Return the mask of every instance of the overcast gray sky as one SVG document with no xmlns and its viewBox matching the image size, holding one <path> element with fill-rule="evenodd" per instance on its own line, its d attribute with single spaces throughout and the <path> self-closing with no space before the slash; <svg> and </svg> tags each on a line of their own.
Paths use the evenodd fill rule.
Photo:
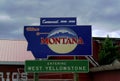
<svg viewBox="0 0 120 81">
<path fill-rule="evenodd" d="M 111 37 L 115 37 L 120 38 L 120 0 L 0 0 L 0 39 L 24 39 L 23 31 L 23 27 L 27 25 L 41 25 L 39 24 L 40 20 L 40 17 L 77 17 L 78 21 L 77 25 L 92 25 L 92 36 L 95 37 L 105 37 L 108 35 Z"/>
</svg>

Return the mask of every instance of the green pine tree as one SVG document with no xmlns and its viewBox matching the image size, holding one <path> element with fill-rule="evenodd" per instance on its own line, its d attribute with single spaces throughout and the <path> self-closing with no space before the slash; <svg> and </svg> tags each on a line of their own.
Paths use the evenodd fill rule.
<svg viewBox="0 0 120 81">
<path fill-rule="evenodd" d="M 103 41 L 99 54 L 99 63 L 100 65 L 104 65 L 112 63 L 115 59 L 119 59 L 120 57 L 118 49 L 118 46 L 117 45 L 113 45 L 113 43 L 111 39 L 110 39 L 108 35 L 107 38 Z"/>
</svg>

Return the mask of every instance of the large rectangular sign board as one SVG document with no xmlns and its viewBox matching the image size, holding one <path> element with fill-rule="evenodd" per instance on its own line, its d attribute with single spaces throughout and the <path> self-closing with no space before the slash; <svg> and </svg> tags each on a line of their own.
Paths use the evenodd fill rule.
<svg viewBox="0 0 120 81">
<path fill-rule="evenodd" d="M 41 26 L 25 26 L 24 29 L 24 34 L 28 42 L 28 50 L 32 52 L 35 58 L 47 58 L 47 56 L 85 56 L 92 55 L 92 41 L 91 26 L 84 25 L 82 26 L 66 26 L 62 27 L 58 26 L 51 26 L 47 27 Z"/>
<path fill-rule="evenodd" d="M 86 60 L 29 60 L 31 61 L 26 61 L 25 64 L 25 72 L 29 73 L 33 73 L 48 72 L 46 73 L 52 72 L 50 73 L 58 72 L 62 72 L 66 73 L 64 72 L 72 73 L 70 72 L 83 73 L 88 73 L 89 71 L 89 62 Z"/>
<path fill-rule="evenodd" d="M 24 35 L 28 43 L 28 47 L 27 50 L 32 52 L 33 56 L 36 58 L 47 58 L 49 56 L 91 56 L 92 54 L 92 26 L 90 25 L 77 25 L 77 19 L 74 17 L 66 17 L 56 18 L 58 17 L 51 18 L 47 17 L 49 18 L 41 18 L 40 21 L 41 26 L 24 26 Z"/>
</svg>

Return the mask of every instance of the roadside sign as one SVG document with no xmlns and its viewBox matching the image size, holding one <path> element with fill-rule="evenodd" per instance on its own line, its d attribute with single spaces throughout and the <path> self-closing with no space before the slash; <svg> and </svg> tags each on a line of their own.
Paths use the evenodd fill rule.
<svg viewBox="0 0 120 81">
<path fill-rule="evenodd" d="M 27 50 L 32 52 L 33 56 L 36 58 L 47 58 L 47 56 L 88 56 L 92 55 L 92 30 L 91 25 L 77 25 L 76 17 L 44 17 L 40 18 L 40 26 L 24 26 L 24 35 L 26 39 L 28 42 L 28 46 Z"/>
<path fill-rule="evenodd" d="M 92 55 L 92 36 L 91 29 L 92 31 L 91 25 L 77 25 L 77 21 L 76 17 L 59 17 L 61 18 L 55 17 L 45 17 L 41 18 L 40 19 L 40 26 L 24 26 L 24 35 L 27 41 L 28 41 L 28 45 L 27 50 L 32 52 L 33 55 L 36 59 L 41 58 L 47 58 L 47 56 L 88 56 Z M 66 73 L 64 72 L 73 73 L 87 73 L 89 72 L 89 64 L 88 60 L 29 60 L 25 62 L 25 72 L 30 73 L 35 73 L 35 81 L 38 81 L 38 74 L 36 73 L 44 72 L 49 73 L 49 72 L 53 73 L 55 72 L 59 72 Z M 75 75 L 76 78 L 76 74 Z"/>
<path fill-rule="evenodd" d="M 28 49 L 26 50 L 31 51 L 35 58 L 47 58 L 47 56 L 85 56 L 92 55 L 92 41 L 91 26 L 89 25 L 79 25 L 81 26 L 77 25 L 79 26 L 25 26 L 24 29 L 24 35 L 26 39 L 28 42 Z"/>
<path fill-rule="evenodd" d="M 72 73 L 70 72 L 81 73 L 88 73 L 89 71 L 89 62 L 86 60 L 28 60 L 30 61 L 26 61 L 25 64 L 25 72 L 29 73 L 33 73 L 48 72 L 46 73 L 52 72 L 50 73 L 59 72 L 65 72 Z"/>
</svg>

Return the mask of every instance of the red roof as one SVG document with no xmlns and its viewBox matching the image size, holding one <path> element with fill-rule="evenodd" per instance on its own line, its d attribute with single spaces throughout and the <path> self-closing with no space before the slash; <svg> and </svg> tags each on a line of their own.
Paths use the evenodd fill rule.
<svg viewBox="0 0 120 81">
<path fill-rule="evenodd" d="M 25 41 L 20 41 L 6 40 L 0 40 L 0 59 L 1 63 L 3 61 L 12 61 L 12 62 L 14 61 L 17 62 L 15 61 L 20 62 L 24 62 L 26 60 L 33 60 L 34 58 L 31 52 L 32 51 L 27 51 L 27 42 Z"/>
<path fill-rule="evenodd" d="M 28 45 L 27 41 L 22 41 L 18 40 L 20 41 L 16 40 L 17 41 L 13 40 L 0 40 L 0 64 L 18 64 L 16 65 L 21 64 L 23 65 L 26 59 L 27 60 L 35 60 L 34 56 L 32 55 L 31 51 L 27 51 L 27 45 Z M 87 58 L 90 62 L 91 63 L 95 66 L 98 66 L 97 62 L 90 56 L 85 56 L 85 58 Z"/>
</svg>

